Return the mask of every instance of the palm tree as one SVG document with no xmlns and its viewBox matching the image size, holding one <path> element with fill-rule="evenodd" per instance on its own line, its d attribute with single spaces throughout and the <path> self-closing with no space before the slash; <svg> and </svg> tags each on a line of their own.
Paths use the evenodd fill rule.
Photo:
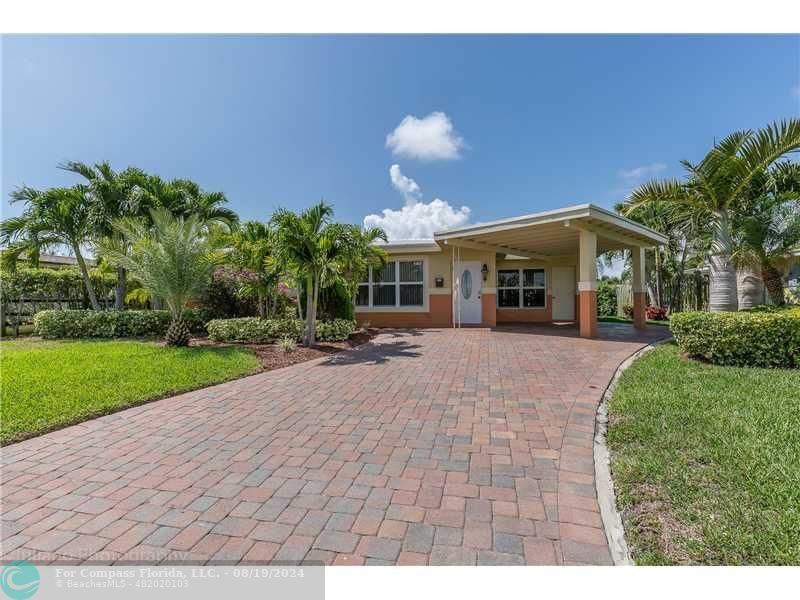
<svg viewBox="0 0 800 600">
<path fill-rule="evenodd" d="M 91 281 L 81 247 L 94 241 L 91 214 L 91 201 L 88 196 L 88 190 L 85 186 L 77 185 L 70 188 L 52 188 L 43 192 L 26 186 L 17 189 L 11 193 L 11 202 L 25 202 L 26 206 L 22 215 L 5 220 L 0 225 L 0 243 L 8 246 L 4 256 L 7 261 L 16 261 L 22 252 L 36 256 L 43 249 L 58 245 L 68 246 L 74 253 L 86 290 L 91 305 L 94 310 L 101 310 Z"/>
<path fill-rule="evenodd" d="M 341 282 L 347 291 L 354 308 L 359 283 L 364 281 L 364 275 L 370 267 L 384 266 L 388 256 L 385 250 L 376 243 L 380 241 L 387 242 L 387 237 L 385 231 L 378 227 L 363 229 L 351 225 L 346 227 L 345 232 L 349 239 L 346 245 L 346 255 L 342 258 Z"/>
<path fill-rule="evenodd" d="M 102 249 L 114 264 L 122 266 L 134 274 L 151 297 L 163 298 L 171 312 L 171 323 L 166 335 L 168 344 L 184 346 L 188 344 L 189 332 L 182 318 L 186 302 L 202 293 L 210 281 L 214 267 L 213 254 L 204 232 L 204 228 L 198 216 L 176 217 L 168 209 L 151 209 L 149 221 L 142 219 L 124 219 L 113 223 L 119 234 L 126 242 L 129 251 L 121 252 L 113 247 Z"/>
<path fill-rule="evenodd" d="M 248 271 L 253 274 L 252 278 L 242 283 L 239 290 L 239 294 L 246 297 L 255 297 L 257 301 L 259 316 L 264 318 L 273 313 L 277 301 L 278 285 L 284 272 L 282 266 L 275 256 L 273 249 L 274 233 L 267 224 L 256 221 L 247 221 L 229 235 L 229 240 L 231 251 L 228 258 L 233 264 Z M 271 301 L 272 307 L 268 312 L 267 307 L 267 301 Z"/>
<path fill-rule="evenodd" d="M 91 218 L 97 239 L 108 238 L 105 243 L 115 243 L 119 250 L 123 241 L 113 227 L 113 222 L 121 218 L 142 216 L 146 214 L 141 204 L 139 190 L 146 177 L 140 169 L 130 167 L 121 172 L 116 172 L 108 162 L 104 161 L 91 166 L 81 162 L 71 161 L 58 165 L 61 169 L 78 174 L 86 179 L 92 201 Z M 117 279 L 115 291 L 115 310 L 124 310 L 127 283 L 127 276 L 124 267 L 118 266 L 117 271 Z"/>
<path fill-rule="evenodd" d="M 275 242 L 276 257 L 296 274 L 297 279 L 305 284 L 307 300 L 305 326 L 303 342 L 306 347 L 315 344 L 316 320 L 320 288 L 333 281 L 340 275 L 348 252 L 347 244 L 349 239 L 347 226 L 330 222 L 333 212 L 332 207 L 322 202 L 298 214 L 285 209 L 279 209 L 273 214 L 272 222 L 276 229 Z"/>
<path fill-rule="evenodd" d="M 171 189 L 166 196 L 170 199 L 168 207 L 174 214 L 184 216 L 197 215 L 202 225 L 221 225 L 230 229 L 238 223 L 238 216 L 236 212 L 226 207 L 228 200 L 223 192 L 204 192 L 197 183 L 187 179 L 173 179 L 166 184 Z"/>
<path fill-rule="evenodd" d="M 753 279 L 766 287 L 773 304 L 784 305 L 783 273 L 790 259 L 800 244 L 800 171 L 800 163 L 783 162 L 777 164 L 754 184 L 752 196 L 744 207 L 746 212 L 736 220 L 736 247 L 732 256 L 733 262 L 741 269 L 755 272 Z M 760 272 L 760 279 L 755 275 Z"/>
<path fill-rule="evenodd" d="M 685 181 L 672 179 L 648 182 L 632 192 L 624 203 L 624 214 L 651 203 L 661 202 L 674 208 L 689 209 L 697 219 L 707 223 L 712 236 L 712 241 L 709 260 L 710 272 L 709 308 L 713 311 L 737 310 L 736 271 L 730 260 L 734 245 L 732 220 L 738 212 L 749 191 L 753 179 L 759 176 L 781 157 L 800 148 L 800 119 L 789 119 L 756 131 L 749 130 L 733 133 L 714 146 L 699 163 L 681 162 L 687 173 Z"/>
</svg>

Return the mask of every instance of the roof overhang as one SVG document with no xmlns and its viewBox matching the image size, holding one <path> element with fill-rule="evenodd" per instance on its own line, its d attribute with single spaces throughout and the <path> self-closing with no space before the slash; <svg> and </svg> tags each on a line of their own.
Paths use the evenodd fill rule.
<svg viewBox="0 0 800 600">
<path fill-rule="evenodd" d="M 442 247 L 433 240 L 402 240 L 400 241 L 394 241 L 386 243 L 375 244 L 390 254 L 413 253 L 423 253 L 442 252 Z"/>
<path fill-rule="evenodd" d="M 636 247 L 652 247 L 667 243 L 667 238 L 661 233 L 607 210 L 591 204 L 584 204 L 556 210 L 445 230 L 434 234 L 434 240 L 440 244 L 495 251 L 504 254 L 546 260 L 553 257 L 577 254 L 579 237 L 582 230 L 597 233 L 597 253 Z"/>
</svg>

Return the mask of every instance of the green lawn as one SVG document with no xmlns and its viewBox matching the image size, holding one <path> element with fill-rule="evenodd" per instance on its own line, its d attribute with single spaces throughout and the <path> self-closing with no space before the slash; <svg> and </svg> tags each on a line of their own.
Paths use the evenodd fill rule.
<svg viewBox="0 0 800 600">
<path fill-rule="evenodd" d="M 607 437 L 612 456 L 612 472 L 628 541 L 636 561 L 643 564 L 800 564 L 800 370 L 755 369 L 714 366 L 681 358 L 673 343 L 658 348 L 637 361 L 624 372 L 610 404 L 611 426 Z"/>
<path fill-rule="evenodd" d="M 598 316 L 598 322 L 621 323 L 629 324 L 633 324 L 633 320 L 624 317 L 612 316 Z M 647 324 L 650 325 L 668 326 L 670 321 L 666 320 L 647 320 Z"/>
<path fill-rule="evenodd" d="M 198 388 L 257 371 L 261 364 L 249 350 L 240 348 L 170 348 L 143 341 L 44 341 L 36 339 L 3 340 L 0 344 L 0 443 L 8 443 L 171 394 Z"/>
</svg>

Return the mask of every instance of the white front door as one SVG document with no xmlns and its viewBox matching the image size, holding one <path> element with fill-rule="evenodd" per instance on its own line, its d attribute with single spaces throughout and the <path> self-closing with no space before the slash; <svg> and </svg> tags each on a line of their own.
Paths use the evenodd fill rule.
<svg viewBox="0 0 800 600">
<path fill-rule="evenodd" d="M 477 262 L 458 262 L 456 266 L 454 312 L 456 324 L 480 324 L 482 320 L 481 299 L 481 288 L 482 284 L 481 263 Z"/>
<path fill-rule="evenodd" d="M 552 267 L 552 284 L 553 306 L 552 318 L 556 321 L 570 321 L 575 320 L 575 302 L 576 290 L 575 269 L 571 266 L 566 267 Z"/>
</svg>

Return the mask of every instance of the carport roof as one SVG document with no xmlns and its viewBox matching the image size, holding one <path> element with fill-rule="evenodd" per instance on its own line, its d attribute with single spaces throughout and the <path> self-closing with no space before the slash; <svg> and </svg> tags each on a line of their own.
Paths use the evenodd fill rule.
<svg viewBox="0 0 800 600">
<path fill-rule="evenodd" d="M 663 234 L 603 208 L 590 204 L 583 204 L 554 210 L 440 231 L 434 234 L 434 241 L 443 244 L 497 251 L 501 253 L 542 258 L 575 254 L 578 248 L 578 240 L 581 229 L 597 233 L 597 249 L 599 253 L 633 247 L 650 247 L 667 243 L 667 239 Z"/>
</svg>

